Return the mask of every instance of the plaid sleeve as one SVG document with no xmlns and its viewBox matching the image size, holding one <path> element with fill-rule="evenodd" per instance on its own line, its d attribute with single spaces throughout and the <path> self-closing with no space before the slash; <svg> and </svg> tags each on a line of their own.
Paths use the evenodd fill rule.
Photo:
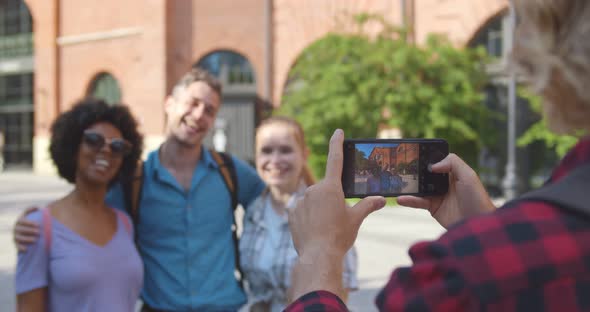
<svg viewBox="0 0 590 312">
<path fill-rule="evenodd" d="M 410 255 L 414 263 L 412 267 L 400 268 L 394 271 L 388 283 L 378 296 L 376 300 L 376 305 L 380 311 L 464 311 L 469 301 L 465 279 L 456 267 L 456 263 L 452 259 L 447 248 L 435 241 L 416 244 L 410 250 Z"/>
<path fill-rule="evenodd" d="M 349 311 L 346 306 L 339 297 L 332 293 L 327 291 L 316 291 L 307 294 L 301 297 L 286 308 L 284 312 L 343 312 Z"/>
</svg>

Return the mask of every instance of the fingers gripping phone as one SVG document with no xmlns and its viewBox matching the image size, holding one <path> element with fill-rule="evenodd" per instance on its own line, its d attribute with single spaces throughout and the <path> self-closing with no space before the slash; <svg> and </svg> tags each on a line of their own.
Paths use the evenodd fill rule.
<svg viewBox="0 0 590 312">
<path fill-rule="evenodd" d="M 343 147 L 343 154 L 344 160 L 343 165 L 342 182 L 345 198 L 361 198 L 373 195 L 392 197 L 403 195 L 425 196 L 442 195 L 448 191 L 448 174 L 431 173 L 430 165 L 439 162 L 448 155 L 448 143 L 442 139 L 345 139 Z"/>
</svg>

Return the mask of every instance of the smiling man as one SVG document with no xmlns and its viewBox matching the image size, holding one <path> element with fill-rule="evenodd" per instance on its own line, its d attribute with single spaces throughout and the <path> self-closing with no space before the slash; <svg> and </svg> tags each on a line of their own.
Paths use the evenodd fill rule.
<svg viewBox="0 0 590 312">
<path fill-rule="evenodd" d="M 221 84 L 205 70 L 195 68 L 181 78 L 165 101 L 168 137 L 159 149 L 151 152 L 144 166 L 144 179 L 139 206 L 139 221 L 137 227 L 137 244 L 145 264 L 145 280 L 142 296 L 145 305 L 143 311 L 235 311 L 246 302 L 246 297 L 234 274 L 236 257 L 232 235 L 233 211 L 230 193 L 225 185 L 217 164 L 209 151 L 202 144 L 205 137 L 213 125 L 221 104 Z M 239 203 L 246 206 L 261 193 L 264 186 L 254 169 L 241 160 L 232 157 L 239 187 L 237 197 Z M 118 188 L 113 190 L 110 197 L 112 204 L 117 207 L 124 207 L 122 191 Z"/>
</svg>

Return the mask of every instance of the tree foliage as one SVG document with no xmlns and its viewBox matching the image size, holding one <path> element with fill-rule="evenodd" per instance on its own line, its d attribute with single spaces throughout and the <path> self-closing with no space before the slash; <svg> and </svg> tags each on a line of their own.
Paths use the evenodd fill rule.
<svg viewBox="0 0 590 312">
<path fill-rule="evenodd" d="M 305 49 L 290 72 L 290 81 L 282 101 L 281 114 L 288 114 L 300 121 L 306 133 L 308 143 L 313 153 L 310 160 L 316 174 L 323 173 L 329 138 L 334 129 L 342 128 L 348 138 L 376 138 L 379 128 L 384 126 L 399 128 L 405 138 L 425 138 L 440 137 L 448 140 L 451 150 L 460 153 L 471 165 L 476 165 L 478 149 L 493 138 L 489 120 L 492 115 L 483 103 L 483 95 L 481 91 L 487 80 L 484 67 L 488 57 L 483 49 L 456 48 L 446 37 L 431 35 L 422 46 L 410 42 L 406 30 L 392 26 L 379 16 L 363 14 L 355 17 L 358 31 L 350 33 L 332 33 Z M 374 26 L 376 21 L 382 30 L 376 34 L 369 34 L 367 24 Z"/>
<path fill-rule="evenodd" d="M 561 159 L 578 141 L 578 136 L 564 135 L 559 135 L 549 130 L 545 118 L 543 118 L 531 126 L 518 140 L 517 144 L 520 146 L 526 146 L 538 141 L 542 142 L 549 148 L 553 149 Z M 532 110 L 541 115 L 542 107 L 542 99 L 523 88 L 519 90 L 519 95 L 527 100 Z"/>
<path fill-rule="evenodd" d="M 359 170 L 367 170 L 369 166 L 368 165 L 368 155 L 365 155 L 365 153 L 355 148 L 355 158 L 354 162 L 355 164 L 355 168 Z"/>
</svg>

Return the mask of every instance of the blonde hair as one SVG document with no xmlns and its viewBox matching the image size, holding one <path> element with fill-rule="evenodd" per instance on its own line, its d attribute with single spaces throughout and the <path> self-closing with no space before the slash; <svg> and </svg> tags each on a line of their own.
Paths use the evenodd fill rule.
<svg viewBox="0 0 590 312">
<path fill-rule="evenodd" d="M 534 91 L 544 96 L 544 109 L 549 125 L 554 131 L 562 133 L 571 133 L 581 129 L 588 129 L 590 120 L 590 2 L 586 0 L 515 0 L 515 7 L 519 22 L 518 30 L 515 37 L 515 45 L 512 57 L 520 72 L 530 85 Z"/>
<path fill-rule="evenodd" d="M 308 149 L 305 140 L 304 132 L 302 126 L 295 120 L 291 118 L 283 116 L 273 116 L 262 121 L 258 127 L 256 133 L 257 137 L 262 128 L 269 125 L 281 125 L 286 126 L 291 130 L 293 137 L 304 154 Z M 301 175 L 306 185 L 309 186 L 314 185 L 316 181 L 307 163 L 304 163 Z"/>
</svg>

